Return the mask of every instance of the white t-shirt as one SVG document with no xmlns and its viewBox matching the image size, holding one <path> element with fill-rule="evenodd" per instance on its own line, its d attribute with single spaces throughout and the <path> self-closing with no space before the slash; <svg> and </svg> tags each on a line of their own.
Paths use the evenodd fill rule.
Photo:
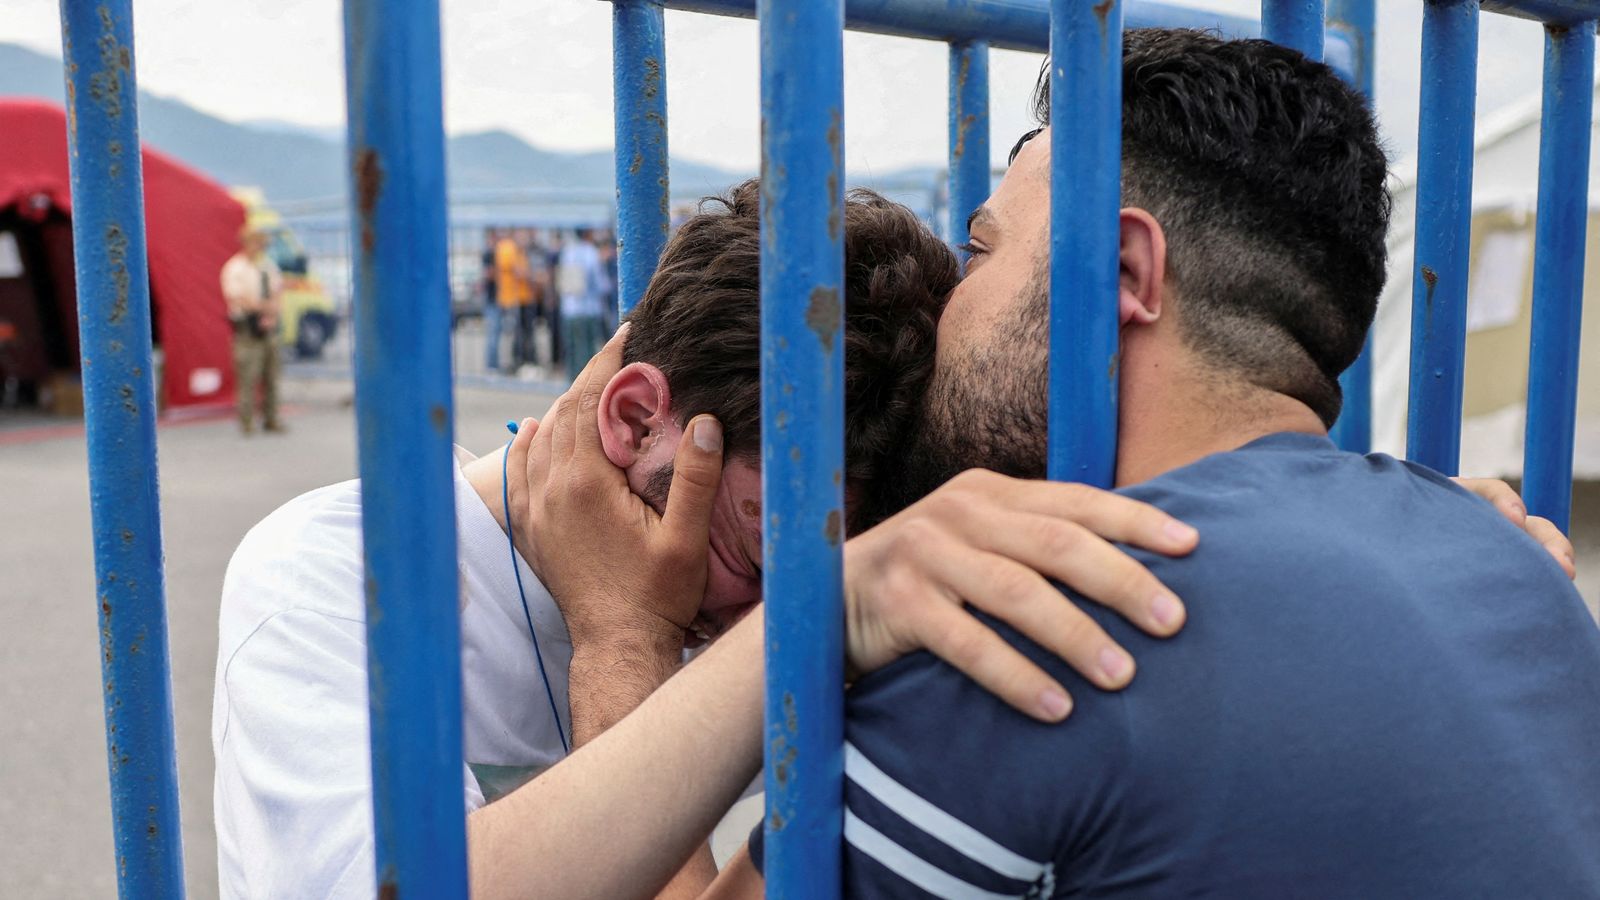
<svg viewBox="0 0 1600 900">
<path fill-rule="evenodd" d="M 271 514 L 247 534 L 230 562 L 223 587 L 212 735 L 216 759 L 215 810 L 222 898 L 373 898 L 375 891 L 359 480 L 307 492 Z M 560 760 L 562 749 L 517 590 L 507 536 L 461 472 L 460 450 L 454 475 L 459 546 L 466 812 L 503 795 Z M 519 554 L 516 558 L 563 731 L 571 734 L 567 694 L 571 646 L 563 619 L 550 596 Z"/>
</svg>

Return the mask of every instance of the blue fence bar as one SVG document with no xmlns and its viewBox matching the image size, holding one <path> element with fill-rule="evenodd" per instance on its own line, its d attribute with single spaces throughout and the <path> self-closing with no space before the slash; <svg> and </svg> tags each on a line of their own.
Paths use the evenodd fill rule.
<svg viewBox="0 0 1600 900">
<path fill-rule="evenodd" d="M 1116 471 L 1119 239 L 1123 19 L 1120 5 L 1055 0 L 1051 28 L 1051 158 L 1049 422 L 1048 477 L 1110 488 Z"/>
<path fill-rule="evenodd" d="M 1478 0 L 1426 0 L 1423 19 L 1421 87 L 1407 446 L 1407 457 L 1451 476 L 1458 472 L 1466 322 L 1479 6 Z"/>
<path fill-rule="evenodd" d="M 376 856 L 379 897 L 446 899 L 467 897 L 461 718 L 460 638 L 452 464 L 452 412 L 446 194 L 438 0 L 346 0 L 345 11 L 350 174 L 353 199 L 355 370 L 364 549 Z"/>
<path fill-rule="evenodd" d="M 843 638 L 842 554 L 843 498 L 843 53 L 841 0 L 761 0 L 762 220 L 761 299 L 763 498 L 767 517 L 763 552 L 766 629 L 766 874 L 768 898 L 837 898 L 841 857 Z"/>
<path fill-rule="evenodd" d="M 1546 26 L 1546 30 L 1531 340 L 1525 447 L 1524 496 L 1530 512 L 1551 519 L 1565 532 L 1570 522 L 1575 422 L 1587 220 L 1595 55 L 1595 21 L 1569 26 Z"/>
<path fill-rule="evenodd" d="M 963 244 L 968 240 L 967 217 L 988 199 L 991 186 L 990 121 L 989 112 L 989 55 L 987 42 L 968 41 L 950 44 L 949 95 L 949 233 L 952 244 Z"/>
<path fill-rule="evenodd" d="M 1332 430 L 1331 437 L 1344 450 L 1366 454 L 1371 450 L 1372 358 L 1372 343 L 1370 333 L 1360 356 L 1341 376 L 1340 380 L 1344 401 L 1340 416 Z M 1328 7 L 1328 31 L 1343 34 L 1353 50 L 1352 68 L 1355 74 L 1355 85 L 1371 103 L 1375 102 L 1375 0 L 1330 0 Z"/>
<path fill-rule="evenodd" d="M 62 0 L 61 13 L 68 108 L 73 241 L 77 291 L 108 761 L 119 894 L 121 898 L 181 898 L 184 892 L 157 476 L 154 379 L 140 143 L 137 114 L 131 0 Z"/>
<path fill-rule="evenodd" d="M 618 208 L 618 303 L 624 316 L 641 300 L 666 240 L 670 226 L 666 62 L 663 10 L 659 0 L 613 0 L 613 59 L 616 179 Z"/>
<path fill-rule="evenodd" d="M 1261 21 L 1263 38 L 1293 48 L 1313 59 L 1322 60 L 1323 54 L 1325 10 L 1323 0 L 1263 0 Z"/>
</svg>

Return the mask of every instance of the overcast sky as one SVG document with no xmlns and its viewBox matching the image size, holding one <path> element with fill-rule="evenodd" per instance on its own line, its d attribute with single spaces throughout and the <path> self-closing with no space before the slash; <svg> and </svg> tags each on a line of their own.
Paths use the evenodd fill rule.
<svg viewBox="0 0 1600 900">
<path fill-rule="evenodd" d="M 338 0 L 136 0 L 136 44 L 139 85 L 230 120 L 274 119 L 316 126 L 338 126 L 343 120 L 342 17 Z M 602 0 L 443 0 L 447 124 L 452 133 L 503 127 L 542 147 L 599 150 L 612 144 L 610 5 Z M 669 11 L 667 21 L 670 144 L 675 155 L 754 172 L 759 148 L 756 26 L 751 22 Z M 946 151 L 946 49 L 942 44 L 851 33 L 846 36 L 846 141 L 849 166 L 856 172 L 880 172 L 915 164 L 943 165 Z M 1378 104 L 1390 146 L 1402 156 L 1415 145 L 1421 1 L 1380 0 Z M 1539 90 L 1542 36 L 1537 25 L 1487 14 L 1482 18 L 1480 113 Z M 1041 60 L 1035 55 L 996 51 L 991 60 L 993 147 L 997 165 L 1028 124 L 1027 100 Z M 0 41 L 20 43 L 58 56 L 61 50 L 56 2 L 4 0 Z M 1185 5 L 1247 15 L 1260 10 L 1254 0 L 1196 0 Z"/>
</svg>

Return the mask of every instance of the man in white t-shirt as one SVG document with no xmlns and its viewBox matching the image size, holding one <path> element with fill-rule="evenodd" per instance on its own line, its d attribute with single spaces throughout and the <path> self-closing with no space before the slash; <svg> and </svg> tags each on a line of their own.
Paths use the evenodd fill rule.
<svg viewBox="0 0 1600 900">
<path fill-rule="evenodd" d="M 496 861 L 516 853 L 515 815 L 539 815 L 536 807 L 512 805 L 491 826 L 478 822 L 477 811 L 508 795 L 622 718 L 678 668 L 684 648 L 719 635 L 759 602 L 761 549 L 758 189 L 751 182 L 681 227 L 622 336 L 620 367 L 593 399 L 601 448 L 657 521 L 663 560 L 688 540 L 698 543 L 698 572 L 652 566 L 657 586 L 611 584 L 612 607 L 561 609 L 546 586 L 537 547 L 508 540 L 506 502 L 515 523 L 527 508 L 525 454 L 538 425 L 527 419 L 511 457 L 519 462 L 505 482 L 505 450 L 478 459 L 458 450 L 455 477 L 462 638 L 465 798 L 475 890 L 518 887 L 497 876 Z M 372 897 L 374 870 L 359 481 L 349 481 L 304 494 L 268 516 L 246 535 L 230 564 L 223 588 L 213 722 L 219 869 L 223 897 Z M 847 379 L 847 531 L 861 531 L 886 515 L 874 486 L 892 468 L 894 449 L 932 368 L 937 314 L 959 271 L 951 252 L 904 207 L 859 193 L 846 206 Z M 703 848 L 669 889 L 696 894 L 716 873 Z M 913 625 L 924 614 L 914 602 L 890 612 Z M 985 627 L 966 616 L 940 634 Z M 635 562 L 651 553 L 619 546 Z M 915 636 L 900 652 L 930 641 Z M 1103 544 L 1085 552 L 1115 553 Z"/>
</svg>

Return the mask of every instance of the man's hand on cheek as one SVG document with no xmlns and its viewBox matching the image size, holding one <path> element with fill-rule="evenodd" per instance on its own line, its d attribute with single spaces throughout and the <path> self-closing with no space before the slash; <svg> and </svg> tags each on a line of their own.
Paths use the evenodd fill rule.
<svg viewBox="0 0 1600 900">
<path fill-rule="evenodd" d="M 1116 611 L 1153 636 L 1170 636 L 1183 626 L 1183 604 L 1140 564 L 1110 542 L 1123 542 L 1167 555 L 1185 555 L 1197 545 L 1197 532 L 1152 506 L 1082 485 L 1020 480 L 972 469 L 894 517 L 846 543 L 845 568 L 849 663 L 856 672 L 870 671 L 917 649 L 929 649 L 1024 713 L 1045 721 L 1061 720 L 1070 712 L 1070 699 L 1062 686 L 962 607 L 967 604 L 994 615 L 1060 657 L 1092 683 L 1107 690 L 1123 688 L 1134 675 L 1134 660 L 1092 620 L 1048 582 L 1053 579 Z"/>
<path fill-rule="evenodd" d="M 605 642 L 643 643 L 675 656 L 703 597 L 706 574 L 710 509 L 720 481 L 722 458 L 721 426 L 713 417 L 702 416 L 688 424 L 674 462 L 674 477 L 665 514 L 659 517 L 629 487 L 625 473 L 612 464 L 601 447 L 597 413 L 601 393 L 620 365 L 624 332 L 620 332 L 582 372 L 528 442 L 513 441 L 509 466 L 525 473 L 520 499 L 512 505 L 518 547 L 562 609 L 575 648 Z"/>
</svg>

